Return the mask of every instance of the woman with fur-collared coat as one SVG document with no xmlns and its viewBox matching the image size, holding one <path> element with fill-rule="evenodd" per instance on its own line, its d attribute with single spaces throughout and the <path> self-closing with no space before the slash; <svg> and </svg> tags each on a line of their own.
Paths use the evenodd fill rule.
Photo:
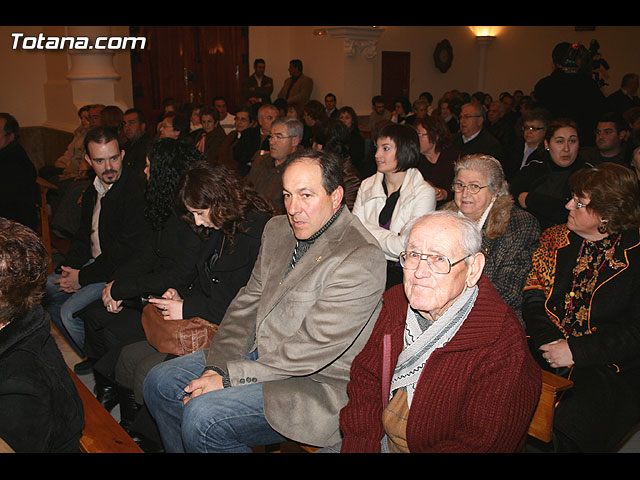
<svg viewBox="0 0 640 480">
<path fill-rule="evenodd" d="M 508 188 L 501 165 L 495 158 L 487 155 L 470 155 L 462 158 L 455 164 L 454 199 L 441 208 L 456 211 L 478 222 L 482 232 L 482 251 L 486 258 L 485 272 L 504 301 L 513 308 L 522 323 L 521 309 L 522 293 L 527 275 L 531 267 L 531 260 L 541 234 L 539 224 L 535 217 L 514 204 L 514 199 L 508 192 Z"/>
</svg>

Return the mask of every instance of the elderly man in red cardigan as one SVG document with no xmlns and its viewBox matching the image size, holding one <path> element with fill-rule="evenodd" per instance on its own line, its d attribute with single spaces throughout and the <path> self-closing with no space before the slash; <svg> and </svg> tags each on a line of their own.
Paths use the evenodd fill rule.
<svg viewBox="0 0 640 480">
<path fill-rule="evenodd" d="M 407 227 L 408 235 L 405 248 L 399 259 L 404 271 L 404 283 L 385 291 L 383 308 L 368 343 L 353 362 L 348 387 L 349 403 L 341 410 L 340 423 L 343 436 L 340 448 L 343 452 L 511 452 L 521 449 L 541 391 L 541 374 L 527 347 L 524 331 L 513 310 L 505 304 L 483 272 L 484 257 L 480 250 L 481 238 L 476 226 L 463 217 L 449 212 L 438 211 L 421 217 Z"/>
</svg>

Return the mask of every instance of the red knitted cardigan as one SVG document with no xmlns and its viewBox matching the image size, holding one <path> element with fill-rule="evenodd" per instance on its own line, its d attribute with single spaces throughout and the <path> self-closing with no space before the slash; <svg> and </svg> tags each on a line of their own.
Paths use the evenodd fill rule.
<svg viewBox="0 0 640 480">
<path fill-rule="evenodd" d="M 539 398 L 541 387 L 541 372 L 528 350 L 524 331 L 512 309 L 504 303 L 487 277 L 483 275 L 479 283 L 479 293 L 471 313 L 449 343 L 432 353 L 423 370 L 412 401 L 407 424 L 407 440 L 410 452 L 515 452 L 521 446 Z M 381 418 L 388 396 L 391 376 L 403 344 L 403 334 L 408 303 L 401 284 L 384 293 L 384 305 L 367 345 L 353 361 L 348 389 L 349 401 L 340 414 L 340 425 L 343 433 L 342 452 L 379 452 L 381 440 L 384 434 Z M 385 344 L 390 348 L 387 362 L 383 361 Z"/>
</svg>

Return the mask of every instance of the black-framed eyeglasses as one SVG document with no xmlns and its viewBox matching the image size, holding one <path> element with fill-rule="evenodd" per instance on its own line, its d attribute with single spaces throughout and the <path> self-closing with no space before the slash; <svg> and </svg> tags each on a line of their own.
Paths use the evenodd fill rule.
<svg viewBox="0 0 640 480">
<path fill-rule="evenodd" d="M 476 195 L 481 189 L 489 187 L 487 186 L 489 185 L 481 186 L 473 183 L 469 184 L 465 184 L 461 182 L 457 181 L 452 184 L 452 189 L 456 192 L 460 192 L 467 188 L 470 194 Z"/>
<path fill-rule="evenodd" d="M 528 126 L 523 126 L 522 129 L 524 132 L 529 131 L 533 132 L 534 131 L 544 130 L 546 128 L 542 127 Z"/>
<path fill-rule="evenodd" d="M 416 270 L 422 260 L 426 261 L 431 271 L 438 274 L 449 274 L 453 266 L 454 266 L 471 256 L 470 254 L 457 261 L 452 263 L 446 256 L 434 254 L 424 254 L 420 252 L 410 251 L 402 251 L 399 256 L 400 265 L 407 270 Z"/>
</svg>

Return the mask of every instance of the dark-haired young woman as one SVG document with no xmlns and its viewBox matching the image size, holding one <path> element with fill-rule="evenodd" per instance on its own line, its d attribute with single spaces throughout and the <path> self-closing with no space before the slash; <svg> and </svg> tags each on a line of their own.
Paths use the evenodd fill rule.
<svg viewBox="0 0 640 480">
<path fill-rule="evenodd" d="M 235 172 L 222 165 L 212 165 L 206 162 L 198 162 L 188 169 L 181 180 L 177 195 L 178 207 L 186 223 L 206 240 L 196 264 L 198 276 L 190 282 L 175 282 L 161 294 L 161 298 L 151 298 L 148 302 L 158 307 L 167 321 L 199 317 L 220 325 L 228 306 L 241 288 L 245 286 L 250 276 L 259 251 L 263 229 L 273 212 L 268 202 L 254 190 L 246 186 Z M 155 365 L 173 356 L 158 351 L 145 340 L 125 346 L 116 365 L 116 379 L 120 393 L 120 412 L 123 426 L 137 432 L 134 438 L 142 438 L 140 432 L 151 438 L 155 432 L 149 431 L 148 418 L 145 414 L 135 419 L 143 402 L 142 385 L 147 372 Z"/>
</svg>

